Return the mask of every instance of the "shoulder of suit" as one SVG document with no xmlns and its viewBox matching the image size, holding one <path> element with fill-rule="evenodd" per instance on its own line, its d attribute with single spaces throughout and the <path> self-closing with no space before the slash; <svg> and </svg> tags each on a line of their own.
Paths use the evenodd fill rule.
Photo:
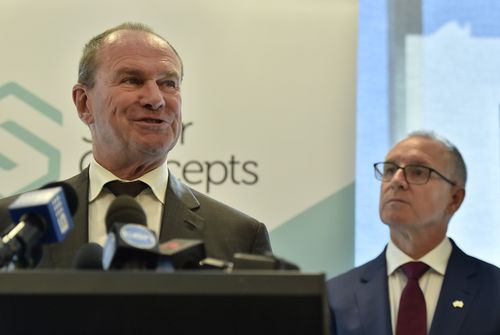
<svg viewBox="0 0 500 335">
<path fill-rule="evenodd" d="M 353 268 L 347 271 L 335 276 L 331 278 L 327 281 L 330 285 L 334 285 L 344 283 L 349 283 L 354 281 L 358 282 L 361 278 L 368 274 L 371 274 L 380 271 L 385 270 L 386 266 L 385 255 L 385 250 L 375 258 L 359 266 Z"/>
<path fill-rule="evenodd" d="M 88 182 L 89 174 L 89 169 L 88 167 L 84 169 L 79 173 L 62 181 L 63 182 L 70 184 L 82 183 L 83 182 Z"/>
<path fill-rule="evenodd" d="M 216 214 L 219 218 L 224 219 L 238 218 L 240 220 L 259 222 L 257 220 L 241 211 L 222 202 L 187 185 L 171 174 L 170 179 L 169 187 L 176 188 L 171 190 L 178 196 L 184 198 L 189 195 L 193 197 L 199 204 L 199 208 L 198 210 L 204 213 Z"/>
</svg>

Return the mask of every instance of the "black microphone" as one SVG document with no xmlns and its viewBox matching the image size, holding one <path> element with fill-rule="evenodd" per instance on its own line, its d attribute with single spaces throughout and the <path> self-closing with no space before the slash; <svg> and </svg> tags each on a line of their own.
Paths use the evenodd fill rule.
<svg viewBox="0 0 500 335">
<path fill-rule="evenodd" d="M 263 255 L 259 254 L 235 253 L 233 257 L 233 269 L 236 270 L 301 270 L 297 265 L 293 263 L 278 257 L 272 254 L 267 254 Z"/>
<path fill-rule="evenodd" d="M 111 204 L 106 215 L 106 225 L 108 232 L 108 237 L 105 243 L 103 250 L 102 262 L 104 270 L 114 269 L 119 270 L 123 269 L 136 270 L 155 269 L 158 262 L 158 241 L 155 233 L 146 226 L 147 221 L 145 213 L 137 201 L 132 197 L 125 195 L 120 195 Z"/>
<path fill-rule="evenodd" d="M 107 232 L 110 232 L 116 223 L 133 223 L 146 226 L 147 222 L 147 219 L 144 211 L 138 202 L 132 196 L 122 195 L 117 197 L 113 201 L 108 209 L 105 217 L 105 221 Z"/>
<path fill-rule="evenodd" d="M 71 186 L 61 182 L 50 184 L 50 188 L 44 188 L 22 194 L 9 206 L 9 212 L 12 219 L 16 224 L 9 227 L 2 237 L 0 243 L 0 268 L 12 263 L 21 268 L 34 268 L 41 259 L 41 244 L 48 244 L 62 241 L 70 232 L 73 228 L 71 207 L 75 212 L 78 206 L 76 193 Z"/>
<path fill-rule="evenodd" d="M 203 241 L 195 239 L 179 239 L 173 239 L 159 245 L 159 259 L 157 269 L 160 271 L 166 272 L 175 270 L 186 270 L 201 269 L 201 261 L 206 258 L 206 253 Z"/>
<path fill-rule="evenodd" d="M 72 263 L 72 268 L 79 270 L 103 270 L 102 259 L 103 252 L 103 248 L 97 243 L 93 242 L 89 242 L 81 246 L 76 253 Z"/>
</svg>

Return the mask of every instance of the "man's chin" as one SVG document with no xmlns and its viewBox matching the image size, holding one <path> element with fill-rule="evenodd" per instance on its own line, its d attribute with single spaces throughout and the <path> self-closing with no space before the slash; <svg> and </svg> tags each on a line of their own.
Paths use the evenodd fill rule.
<svg viewBox="0 0 500 335">
<path fill-rule="evenodd" d="M 140 152 L 148 156 L 166 156 L 171 149 L 175 146 L 176 141 L 166 141 L 163 139 L 145 139 L 136 141 L 135 146 L 138 152 Z"/>
<path fill-rule="evenodd" d="M 383 214 L 381 217 L 382 222 L 390 227 L 402 227 L 406 226 L 411 225 L 411 223 L 407 216 L 397 213 L 393 213 L 395 214 Z"/>
</svg>

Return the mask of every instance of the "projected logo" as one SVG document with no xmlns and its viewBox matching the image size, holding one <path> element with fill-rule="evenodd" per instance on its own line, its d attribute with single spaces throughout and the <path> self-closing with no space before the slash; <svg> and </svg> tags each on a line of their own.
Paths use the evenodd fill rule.
<svg viewBox="0 0 500 335">
<path fill-rule="evenodd" d="M 0 86 L 0 141 L 1 145 L 0 150 L 0 196 L 31 190 L 51 181 L 57 180 L 60 174 L 61 152 L 43 137 L 45 137 L 55 128 L 59 128 L 62 124 L 62 113 L 18 84 L 10 82 Z"/>
</svg>

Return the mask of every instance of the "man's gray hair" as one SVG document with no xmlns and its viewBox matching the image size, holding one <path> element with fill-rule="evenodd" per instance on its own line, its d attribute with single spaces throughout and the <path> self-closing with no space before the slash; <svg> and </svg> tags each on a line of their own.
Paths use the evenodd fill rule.
<svg viewBox="0 0 500 335">
<path fill-rule="evenodd" d="M 451 162 L 453 166 L 453 174 L 455 178 L 465 186 L 467 179 L 467 170 L 465 162 L 462 155 L 456 146 L 452 142 L 445 138 L 437 134 L 433 131 L 423 130 L 417 130 L 419 131 L 414 131 L 408 134 L 406 138 L 415 137 L 422 137 L 430 139 L 438 142 L 442 144 L 450 154 L 451 158 Z"/>
</svg>

